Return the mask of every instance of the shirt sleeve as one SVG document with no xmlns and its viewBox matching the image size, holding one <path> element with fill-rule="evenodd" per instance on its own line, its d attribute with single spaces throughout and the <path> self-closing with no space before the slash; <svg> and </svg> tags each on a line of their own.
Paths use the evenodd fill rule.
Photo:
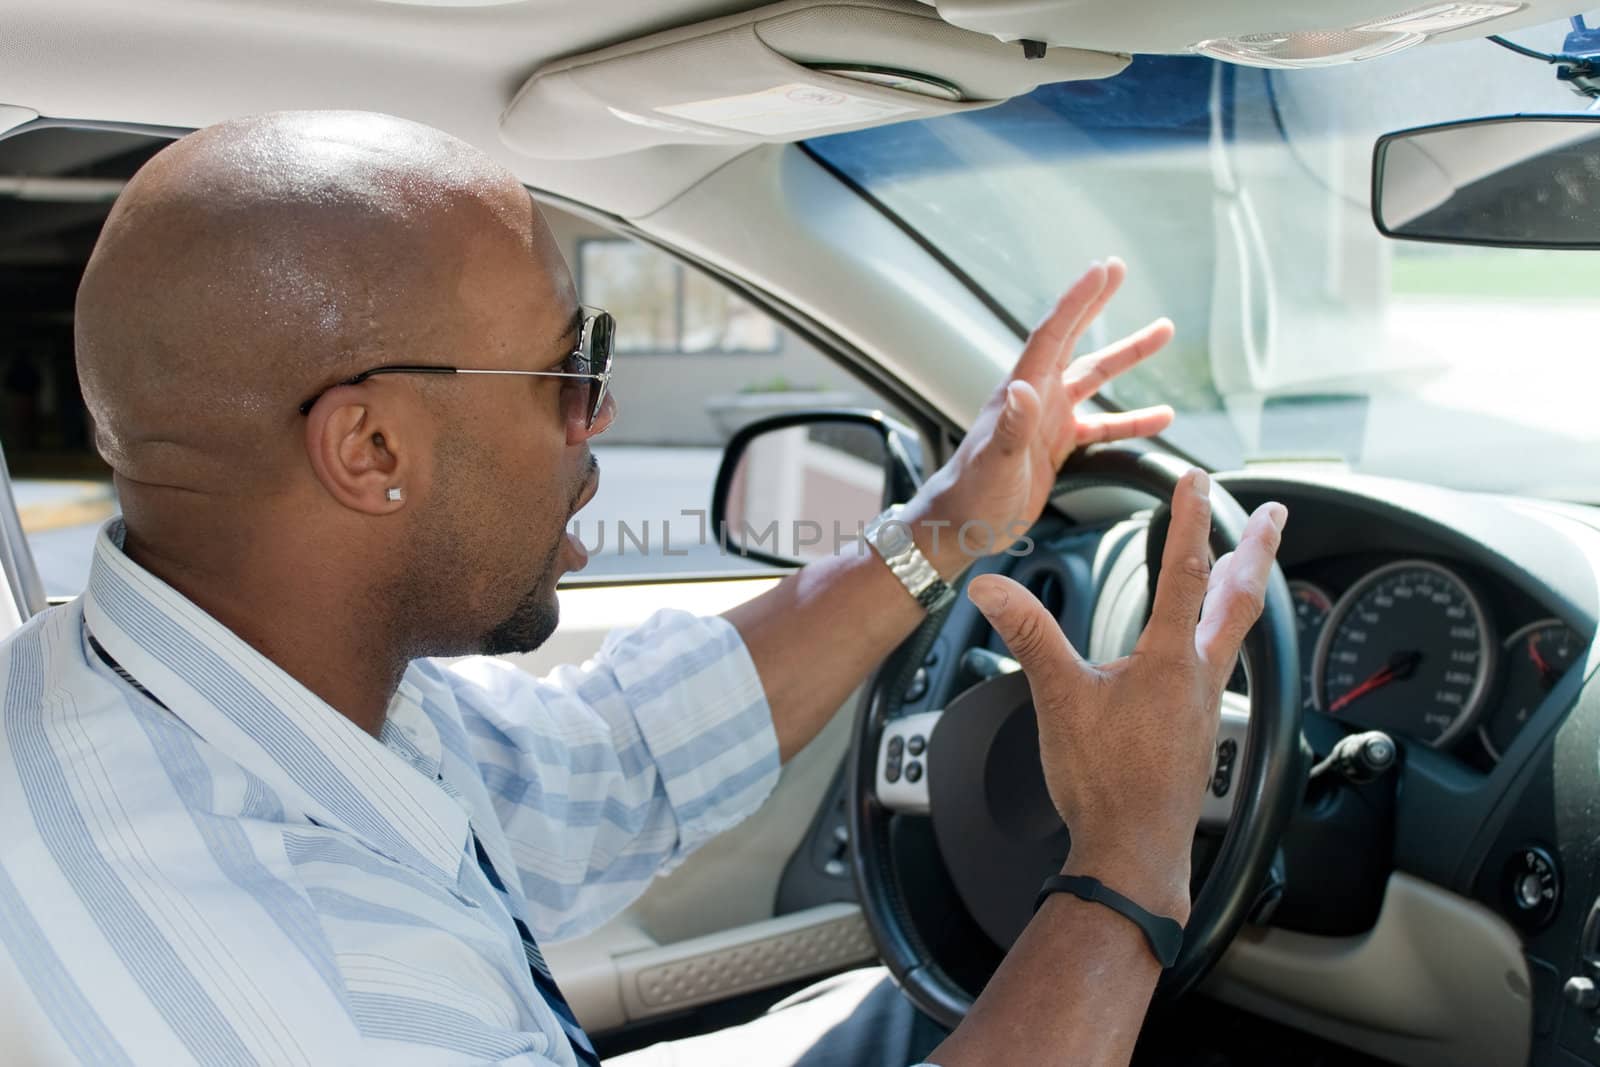
<svg viewBox="0 0 1600 1067">
<path fill-rule="evenodd" d="M 778 742 L 755 665 L 736 629 L 724 619 L 663 610 L 635 629 L 610 634 L 597 656 L 579 666 L 564 666 L 540 680 L 495 659 L 477 658 L 457 662 L 449 670 L 471 684 L 457 692 L 463 724 L 518 867 L 536 936 L 548 941 L 575 937 L 602 924 L 638 897 L 655 876 L 669 870 L 705 841 L 755 812 L 776 783 L 779 769 Z"/>
</svg>

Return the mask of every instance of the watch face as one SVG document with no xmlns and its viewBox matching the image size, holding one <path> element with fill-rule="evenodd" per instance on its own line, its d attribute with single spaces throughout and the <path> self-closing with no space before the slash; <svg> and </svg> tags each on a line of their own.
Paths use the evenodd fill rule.
<svg viewBox="0 0 1600 1067">
<path fill-rule="evenodd" d="M 907 525 L 903 522 L 896 520 L 888 522 L 877 532 L 877 544 L 880 551 L 886 557 L 898 556 L 914 546 Z"/>
</svg>

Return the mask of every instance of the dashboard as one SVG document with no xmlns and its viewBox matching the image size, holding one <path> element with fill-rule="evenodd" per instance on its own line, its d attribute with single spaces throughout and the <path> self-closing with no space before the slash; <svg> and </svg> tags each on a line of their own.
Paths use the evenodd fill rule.
<svg viewBox="0 0 1600 1067">
<path fill-rule="evenodd" d="M 1242 942 L 1256 971 L 1248 982 L 1224 960 L 1217 977 L 1237 1004 L 1402 1063 L 1591 1063 L 1600 1067 L 1600 647 L 1600 509 L 1461 492 L 1325 470 L 1227 473 L 1216 478 L 1247 510 L 1273 499 L 1290 508 L 1279 561 L 1290 585 L 1299 639 L 1304 738 L 1315 760 L 1348 733 L 1381 729 L 1395 740 L 1400 759 L 1381 780 L 1313 782 L 1280 847 L 1281 901 Z M 1097 488 L 1061 497 L 1031 535 L 1037 550 L 1021 558 L 997 557 L 972 569 L 1004 571 L 1035 593 L 1056 616 L 1069 640 L 1095 662 L 1129 652 L 1144 626 L 1164 535 L 1164 511 Z M 1007 650 L 964 598 L 955 604 L 894 712 L 912 723 L 946 706 L 975 681 L 969 665 Z M 1229 687 L 1247 692 L 1250 666 L 1242 663 Z M 940 963 L 958 969 L 965 961 L 953 950 Z M 1454 964 L 1480 948 L 1479 965 Z M 1412 958 L 1404 983 L 1393 966 Z"/>
</svg>

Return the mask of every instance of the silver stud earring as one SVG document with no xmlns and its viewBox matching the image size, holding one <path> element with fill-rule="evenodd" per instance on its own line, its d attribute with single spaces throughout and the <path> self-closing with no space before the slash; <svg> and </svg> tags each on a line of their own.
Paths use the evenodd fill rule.
<svg viewBox="0 0 1600 1067">
<path fill-rule="evenodd" d="M 403 494 L 401 488 L 397 487 L 389 487 L 386 491 L 386 500 L 393 502 L 397 502 L 403 500 Z"/>
</svg>

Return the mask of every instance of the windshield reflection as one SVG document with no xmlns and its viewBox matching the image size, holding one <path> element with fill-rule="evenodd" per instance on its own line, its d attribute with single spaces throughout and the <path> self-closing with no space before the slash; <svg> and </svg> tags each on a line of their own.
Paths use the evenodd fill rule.
<svg viewBox="0 0 1600 1067">
<path fill-rule="evenodd" d="M 1461 487 L 1600 501 L 1600 423 L 1591 412 L 1600 384 L 1600 360 L 1587 341 L 1600 325 L 1593 278 L 1600 253 L 1469 248 L 1388 240 L 1377 233 L 1369 213 L 1372 142 L 1389 130 L 1482 114 L 1583 111 L 1588 102 L 1556 82 L 1548 68 L 1481 41 L 1426 47 L 1364 64 L 1304 71 L 1247 69 L 1195 57 L 1140 57 L 1115 79 L 1049 86 L 997 108 L 810 141 L 812 151 L 929 239 L 1020 325 L 1034 322 L 1089 259 L 1117 253 L 1129 262 L 1129 282 L 1086 343 L 1099 344 L 1165 313 L 1177 322 L 1178 336 L 1169 353 L 1121 379 L 1108 399 L 1123 407 L 1166 401 L 1180 410 L 1172 444 L 1221 468 L 1258 460 L 1333 460 L 1360 470 Z M 1516 35 L 1525 44 L 1558 48 L 1567 27 L 1564 21 Z"/>
</svg>

